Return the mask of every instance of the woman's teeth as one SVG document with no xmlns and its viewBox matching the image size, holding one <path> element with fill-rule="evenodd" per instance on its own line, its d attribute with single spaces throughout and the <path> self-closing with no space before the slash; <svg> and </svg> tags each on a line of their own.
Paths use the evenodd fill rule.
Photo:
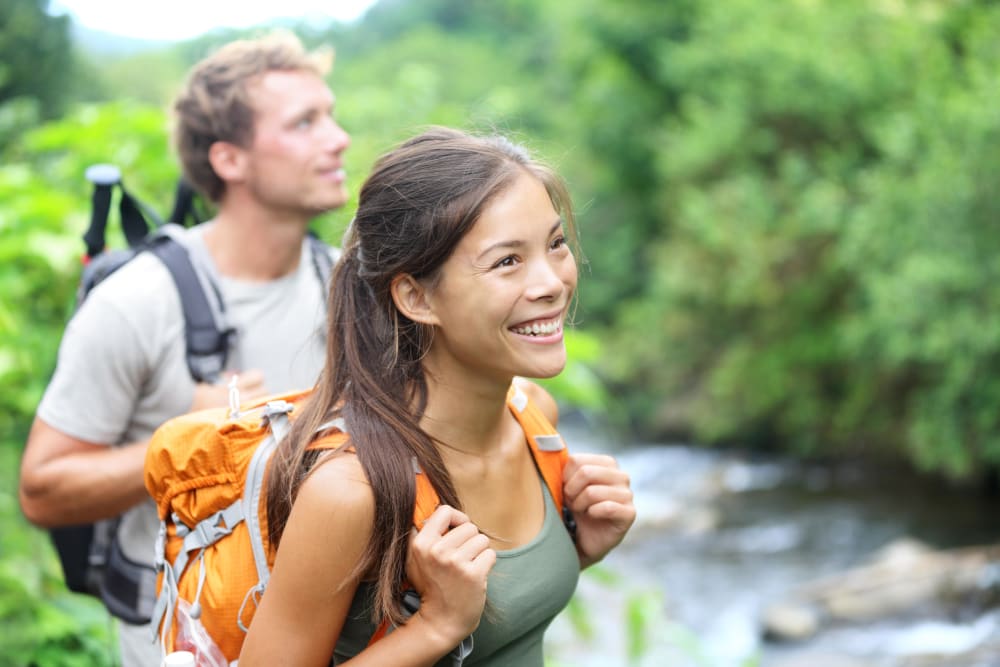
<svg viewBox="0 0 1000 667">
<path fill-rule="evenodd" d="M 548 335 L 554 333 L 560 329 L 560 321 L 557 320 L 545 323 L 534 323 L 530 325 L 521 327 L 512 327 L 513 332 L 523 335 Z"/>
</svg>

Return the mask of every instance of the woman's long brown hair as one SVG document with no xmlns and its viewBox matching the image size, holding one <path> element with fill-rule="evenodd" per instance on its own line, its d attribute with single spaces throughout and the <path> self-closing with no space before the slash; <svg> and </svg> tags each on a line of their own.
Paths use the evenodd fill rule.
<svg viewBox="0 0 1000 667">
<path fill-rule="evenodd" d="M 480 138 L 445 128 L 432 128 L 382 157 L 361 189 L 357 214 L 345 236 L 342 256 L 334 272 L 329 295 L 327 357 L 313 395 L 276 452 L 268 477 L 267 512 L 271 544 L 278 545 L 297 493 L 316 460 L 316 454 L 305 449 L 325 422 L 340 415 L 374 494 L 374 523 L 370 540 L 354 575 L 375 572 L 374 622 L 387 618 L 396 625 L 403 622 L 398 597 L 405 574 L 405 560 L 415 501 L 414 460 L 428 478 L 442 502 L 460 509 L 462 505 L 436 446 L 418 424 L 427 401 L 427 382 L 421 362 L 431 345 L 433 330 L 406 318 L 396 308 L 389 291 L 394 278 L 405 274 L 432 285 L 441 267 L 492 199 L 524 172 L 539 178 L 572 234 L 572 213 L 565 185 L 551 170 L 531 160 L 522 148 L 501 137 Z"/>
</svg>

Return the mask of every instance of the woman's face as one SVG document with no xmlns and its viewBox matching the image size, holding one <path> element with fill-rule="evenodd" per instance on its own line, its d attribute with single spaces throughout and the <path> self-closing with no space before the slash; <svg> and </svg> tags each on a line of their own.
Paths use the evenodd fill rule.
<svg viewBox="0 0 1000 667">
<path fill-rule="evenodd" d="M 562 221 L 541 181 L 526 172 L 494 198 L 442 267 L 440 278 L 426 297 L 436 320 L 434 342 L 426 361 L 435 373 L 453 371 L 493 376 L 506 383 L 514 375 L 529 377 L 550 377 L 559 373 L 567 362 L 562 330 L 577 282 L 577 265 L 567 244 Z"/>
</svg>

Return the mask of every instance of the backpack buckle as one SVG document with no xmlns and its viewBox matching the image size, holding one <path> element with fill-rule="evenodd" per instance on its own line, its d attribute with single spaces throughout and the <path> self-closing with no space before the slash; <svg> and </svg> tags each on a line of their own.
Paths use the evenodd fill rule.
<svg viewBox="0 0 1000 667">
<path fill-rule="evenodd" d="M 264 418 L 270 419 L 279 415 L 286 415 L 290 413 L 294 410 L 294 405 L 282 399 L 270 401 L 264 405 L 263 414 Z"/>
</svg>

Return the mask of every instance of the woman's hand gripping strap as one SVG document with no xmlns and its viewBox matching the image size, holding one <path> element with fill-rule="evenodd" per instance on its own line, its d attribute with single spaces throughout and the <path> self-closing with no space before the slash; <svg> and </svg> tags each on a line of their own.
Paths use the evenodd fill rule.
<svg viewBox="0 0 1000 667">
<path fill-rule="evenodd" d="M 413 525 L 418 530 L 423 527 L 424 522 L 434 513 L 440 503 L 438 496 L 428 478 L 422 471 L 418 462 L 415 457 L 411 459 L 416 485 L 416 497 L 414 507 Z M 408 582 L 404 582 L 403 590 L 400 596 L 400 603 L 406 618 L 412 616 L 420 608 L 420 598 L 418 593 Z M 461 667 L 465 659 L 473 652 L 473 636 L 469 635 L 448 654 L 453 667 Z M 380 640 L 395 629 L 386 618 L 381 623 L 369 641 L 369 646 Z"/>
</svg>

